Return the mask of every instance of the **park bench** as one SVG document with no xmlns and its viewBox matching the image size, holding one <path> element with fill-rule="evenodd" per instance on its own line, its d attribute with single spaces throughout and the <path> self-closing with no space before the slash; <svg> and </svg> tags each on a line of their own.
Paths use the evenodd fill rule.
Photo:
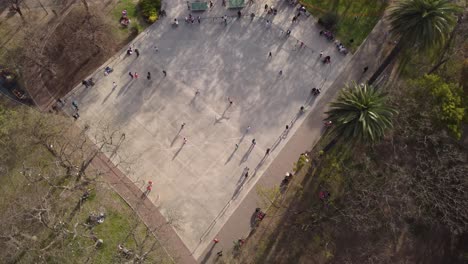
<svg viewBox="0 0 468 264">
<path fill-rule="evenodd" d="M 245 7 L 245 0 L 229 0 L 229 7 L 227 8 L 241 8 Z"/>
<path fill-rule="evenodd" d="M 208 4 L 207 2 L 203 2 L 195 1 L 197 2 L 192 2 L 191 5 L 191 11 L 204 11 L 208 9 Z"/>
</svg>

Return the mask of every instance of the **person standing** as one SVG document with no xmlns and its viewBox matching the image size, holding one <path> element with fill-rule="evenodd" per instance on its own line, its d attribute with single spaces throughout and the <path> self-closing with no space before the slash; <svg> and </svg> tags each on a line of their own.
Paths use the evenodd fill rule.
<svg viewBox="0 0 468 264">
<path fill-rule="evenodd" d="M 272 52 L 269 52 L 268 58 L 272 58 Z"/>
<path fill-rule="evenodd" d="M 129 75 L 133 80 L 134 76 L 131 72 L 130 73 L 129 71 Z"/>
<path fill-rule="evenodd" d="M 167 72 L 165 70 L 162 71 L 164 76 L 165 78 L 167 76 Z"/>
<path fill-rule="evenodd" d="M 112 86 L 112 90 L 115 90 L 117 86 L 116 82 L 113 82 Z"/>
<path fill-rule="evenodd" d="M 134 73 L 134 77 L 136 80 L 139 76 L 137 72 Z"/>
<path fill-rule="evenodd" d="M 151 80 L 151 74 L 149 71 L 147 74 L 147 79 L 150 80 Z"/>
</svg>

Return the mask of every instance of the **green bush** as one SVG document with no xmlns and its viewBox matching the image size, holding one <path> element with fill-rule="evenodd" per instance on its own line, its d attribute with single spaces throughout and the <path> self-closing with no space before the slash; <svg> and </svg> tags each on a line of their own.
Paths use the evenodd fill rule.
<svg viewBox="0 0 468 264">
<path fill-rule="evenodd" d="M 446 83 L 440 76 L 432 74 L 433 75 L 425 75 L 417 79 L 412 80 L 408 83 L 415 89 L 415 98 L 424 98 L 421 103 L 424 103 L 427 109 L 431 109 L 432 113 L 431 115 L 436 122 L 440 124 L 453 134 L 457 139 L 461 138 L 463 127 L 463 122 L 466 110 L 468 107 L 464 104 L 463 89 L 457 83 Z"/>
<path fill-rule="evenodd" d="M 139 4 L 142 16 L 143 16 L 148 23 L 153 23 L 157 20 L 158 16 L 158 11 L 160 10 L 161 6 L 161 0 L 141 0 Z"/>
<path fill-rule="evenodd" d="M 328 30 L 330 30 L 334 29 L 338 22 L 338 18 L 339 19 L 337 14 L 333 12 L 328 12 L 323 15 L 323 16 L 319 18 L 318 23 Z"/>
</svg>

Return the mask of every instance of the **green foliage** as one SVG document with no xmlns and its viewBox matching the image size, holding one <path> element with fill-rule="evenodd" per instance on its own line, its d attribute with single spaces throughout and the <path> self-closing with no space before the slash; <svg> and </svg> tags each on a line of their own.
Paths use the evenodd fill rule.
<svg viewBox="0 0 468 264">
<path fill-rule="evenodd" d="M 460 83 L 467 94 L 468 94 L 468 59 L 465 59 L 463 65 L 462 70 L 460 76 Z"/>
<path fill-rule="evenodd" d="M 460 10 L 456 5 L 447 0 L 400 0 L 392 8 L 389 14 L 389 18 L 391 25 L 391 33 L 400 39 L 406 47 L 416 47 L 420 50 L 428 50 L 434 47 L 440 47 L 446 42 L 451 31 L 456 22 L 456 18 L 455 14 Z"/>
<path fill-rule="evenodd" d="M 148 23 L 153 23 L 157 20 L 158 16 L 157 14 L 161 7 L 161 1 L 159 0 L 141 0 L 139 4 L 143 17 L 145 18 Z"/>
<path fill-rule="evenodd" d="M 339 19 L 338 15 L 334 12 L 328 12 L 323 15 L 323 16 L 319 18 L 318 23 L 328 30 L 333 30 L 337 24 Z"/>
<path fill-rule="evenodd" d="M 330 104 L 330 110 L 327 112 L 328 116 L 327 120 L 333 122 L 332 133 L 343 139 L 350 142 L 375 142 L 383 138 L 384 134 L 387 129 L 392 127 L 392 116 L 398 112 L 394 109 L 386 104 L 386 96 L 371 86 L 365 85 L 358 85 L 354 83 L 350 86 L 346 86 L 345 89 L 341 90 L 336 100 Z"/>
<path fill-rule="evenodd" d="M 351 50 L 356 50 L 362 42 L 372 30 L 380 18 L 389 1 L 359 0 L 338 1 L 334 0 L 300 0 L 301 4 L 304 4 L 309 12 L 315 17 L 322 18 L 329 12 L 337 14 L 338 18 L 334 31 L 338 39 L 339 39 Z M 353 42 L 348 42 L 353 38 Z"/>
<path fill-rule="evenodd" d="M 297 162 L 294 163 L 294 167 L 293 170 L 295 173 L 301 170 L 309 161 L 309 160 L 308 156 L 301 154 Z"/>
<path fill-rule="evenodd" d="M 452 83 L 447 83 L 437 75 L 424 75 L 423 77 L 410 81 L 410 85 L 415 88 L 415 92 L 416 98 L 424 98 L 422 103 L 430 110 L 431 114 L 435 121 L 443 126 L 457 138 L 460 138 L 462 133 L 462 122 L 464 118 L 466 107 L 463 103 L 463 91 L 459 85 Z"/>
</svg>

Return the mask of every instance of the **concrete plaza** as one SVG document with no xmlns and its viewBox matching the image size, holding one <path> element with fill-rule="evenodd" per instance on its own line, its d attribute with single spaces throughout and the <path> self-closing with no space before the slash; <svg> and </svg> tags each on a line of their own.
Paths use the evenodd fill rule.
<svg viewBox="0 0 468 264">
<path fill-rule="evenodd" d="M 131 46 L 139 50 L 141 56 L 119 54 L 95 73 L 96 85 L 91 88 L 77 87 L 69 96 L 68 101 L 77 101 L 80 107 L 79 125 L 89 124 L 91 128 L 106 125 L 118 128 L 125 133 L 125 141 L 120 150 L 136 161 L 131 172 L 125 167 L 119 167 L 129 178 L 143 189 L 147 181 L 152 180 L 155 186 L 149 196 L 166 218 L 175 217 L 177 225 L 176 231 L 195 258 L 199 257 L 210 242 L 258 179 L 266 176 L 263 172 L 303 121 L 306 115 L 323 115 L 313 110 L 320 97 L 311 96 L 311 87 L 321 87 L 324 93 L 351 57 L 339 54 L 333 44 L 320 37 L 316 28 L 310 23 L 302 20 L 303 26 L 294 28 L 292 36 L 288 37 L 284 34 L 294 13 L 294 9 L 276 16 L 275 24 L 267 26 L 264 18 L 229 18 L 226 26 L 221 19 L 203 18 L 201 23 L 185 24 L 182 18 L 177 28 L 172 27 L 168 19 L 159 22 L 145 31 Z M 187 15 L 186 5 L 181 5 L 171 9 L 171 15 L 181 18 Z M 319 60 L 320 50 L 332 57 L 332 63 L 325 65 Z M 108 76 L 103 75 L 104 66 L 110 66 L 115 70 Z M 139 79 L 133 79 L 128 75 L 138 71 Z M 300 112 L 300 106 L 305 106 L 305 113 Z M 147 80 L 147 72 L 151 72 L 151 79 Z M 307 46 L 300 48 L 300 40 Z M 248 167 L 248 178 L 243 177 Z M 265 155 L 267 148 L 271 149 L 269 155 Z M 112 82 L 116 82 L 117 86 L 114 90 Z"/>
</svg>

